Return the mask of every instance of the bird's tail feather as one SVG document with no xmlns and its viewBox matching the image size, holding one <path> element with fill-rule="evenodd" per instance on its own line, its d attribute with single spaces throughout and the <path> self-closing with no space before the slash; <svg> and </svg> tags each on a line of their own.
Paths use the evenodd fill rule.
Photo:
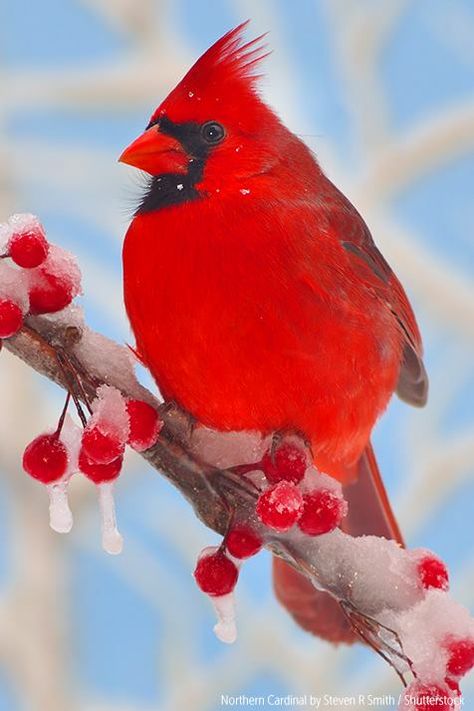
<svg viewBox="0 0 474 711">
<path fill-rule="evenodd" d="M 273 558 L 273 578 L 276 597 L 302 628 L 324 639 L 334 643 L 353 643 L 358 639 L 352 630 L 338 602 L 327 593 L 319 591 L 303 576 L 281 559 Z M 386 492 L 371 444 L 369 443 L 357 465 L 357 475 L 355 480 L 344 488 L 344 493 L 349 505 L 349 512 L 342 527 L 345 532 L 354 536 L 371 534 L 396 540 L 401 546 L 405 545 Z"/>
</svg>

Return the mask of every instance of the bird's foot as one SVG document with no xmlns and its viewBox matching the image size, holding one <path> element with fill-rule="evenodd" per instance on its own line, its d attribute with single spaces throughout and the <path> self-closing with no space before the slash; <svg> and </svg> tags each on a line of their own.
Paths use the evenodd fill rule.
<svg viewBox="0 0 474 711">
<path fill-rule="evenodd" d="M 295 430 L 286 429 L 273 432 L 270 445 L 260 461 L 249 464 L 238 465 L 231 468 L 232 472 L 248 478 L 249 472 L 261 471 L 269 481 L 274 482 L 284 478 L 302 478 L 306 469 L 312 462 L 311 448 L 308 440 L 304 434 Z"/>
<path fill-rule="evenodd" d="M 160 408 L 160 415 L 174 439 L 178 440 L 182 444 L 187 445 L 191 440 L 194 430 L 198 423 L 195 417 L 183 409 L 174 401 L 165 401 Z"/>
<path fill-rule="evenodd" d="M 290 442 L 295 446 L 311 451 L 311 442 L 304 432 L 301 431 L 294 428 L 285 428 L 272 433 L 272 440 L 270 450 L 272 457 L 275 452 L 282 444 L 284 442 Z"/>
</svg>

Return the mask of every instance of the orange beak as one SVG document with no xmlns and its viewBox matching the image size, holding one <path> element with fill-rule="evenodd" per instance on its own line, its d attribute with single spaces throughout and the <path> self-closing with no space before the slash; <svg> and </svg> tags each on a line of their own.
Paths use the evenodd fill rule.
<svg viewBox="0 0 474 711">
<path fill-rule="evenodd" d="M 188 157 L 178 140 L 159 132 L 156 125 L 148 129 L 127 147 L 119 157 L 119 161 L 145 171 L 153 175 L 159 175 L 167 173 L 173 173 L 186 174 L 188 167 Z"/>
</svg>

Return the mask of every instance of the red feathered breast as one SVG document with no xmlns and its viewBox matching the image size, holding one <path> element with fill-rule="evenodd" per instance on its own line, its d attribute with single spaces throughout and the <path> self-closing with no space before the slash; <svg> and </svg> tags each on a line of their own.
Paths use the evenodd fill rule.
<svg viewBox="0 0 474 711">
<path fill-rule="evenodd" d="M 136 217 L 128 231 L 124 247 L 125 302 L 139 352 L 166 398 L 173 399 L 207 426 L 225 430 L 257 429 L 265 433 L 286 428 L 300 430 L 311 441 L 317 466 L 341 478 L 362 452 L 378 415 L 385 407 L 395 387 L 400 368 L 402 339 L 392 312 L 378 291 L 358 278 L 324 214 L 310 205 L 270 206 L 251 195 L 240 195 L 217 202 L 210 198 Z"/>
</svg>

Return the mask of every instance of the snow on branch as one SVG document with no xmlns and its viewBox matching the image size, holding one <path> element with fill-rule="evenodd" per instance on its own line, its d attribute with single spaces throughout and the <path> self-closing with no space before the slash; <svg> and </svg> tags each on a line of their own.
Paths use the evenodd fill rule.
<svg viewBox="0 0 474 711">
<path fill-rule="evenodd" d="M 437 708 L 449 708 L 460 700 L 459 681 L 474 665 L 474 622 L 467 611 L 450 598 L 448 573 L 442 561 L 426 549 L 407 551 L 394 542 L 373 536 L 352 537 L 338 528 L 348 510 L 340 484 L 314 467 L 309 452 L 298 437 L 264 438 L 255 433 L 218 433 L 201 426 L 171 403 L 161 403 L 135 379 L 133 351 L 89 329 L 73 299 L 80 291 L 80 273 L 73 256 L 48 243 L 36 218 L 16 215 L 7 226 L 0 226 L 0 340 L 0 344 L 33 369 L 63 387 L 67 394 L 65 406 L 55 429 L 36 438 L 23 453 L 24 470 L 47 486 L 50 494 L 50 523 L 57 532 L 66 533 L 73 524 L 67 500 L 67 486 L 71 476 L 79 471 L 98 485 L 104 549 L 113 554 L 121 552 L 122 540 L 117 528 L 111 488 L 121 471 L 125 446 L 130 445 L 182 492 L 204 524 L 224 536 L 222 545 L 202 551 L 194 573 L 199 588 L 209 595 L 217 613 L 216 635 L 225 642 L 233 642 L 236 635 L 233 592 L 242 562 L 265 546 L 308 579 L 316 589 L 330 594 L 342 610 L 354 631 L 392 666 L 406 686 L 411 677 L 401 708 L 423 708 L 416 699 L 420 696 L 445 699 Z M 72 400 L 81 426 L 67 414 Z"/>
<path fill-rule="evenodd" d="M 137 382 L 126 349 L 103 336 L 87 329 L 88 344 L 82 360 L 80 355 L 84 334 L 74 321 L 69 323 L 46 317 L 31 317 L 16 335 L 3 341 L 4 347 L 36 371 L 45 376 L 66 390 L 70 389 L 79 400 L 84 402 L 86 396 L 93 400 L 99 386 L 105 384 L 116 387 L 127 397 L 137 398 L 157 404 L 156 398 Z M 149 464 L 169 479 L 191 503 L 197 515 L 206 525 L 220 533 L 224 533 L 229 514 L 217 492 L 209 486 L 209 481 L 216 478 L 217 470 L 196 461 L 182 443 L 184 434 L 189 427 L 189 419 L 176 408 L 168 405 L 163 405 L 158 409 L 164 425 L 156 445 L 142 454 Z M 81 386 L 70 377 L 71 365 L 79 377 Z M 65 353 L 69 364 L 66 369 L 60 364 Z M 90 369 L 90 363 L 95 363 L 94 369 Z M 114 371 L 118 361 L 121 365 Z M 239 496 L 237 492 L 236 497 L 238 504 Z"/>
</svg>

